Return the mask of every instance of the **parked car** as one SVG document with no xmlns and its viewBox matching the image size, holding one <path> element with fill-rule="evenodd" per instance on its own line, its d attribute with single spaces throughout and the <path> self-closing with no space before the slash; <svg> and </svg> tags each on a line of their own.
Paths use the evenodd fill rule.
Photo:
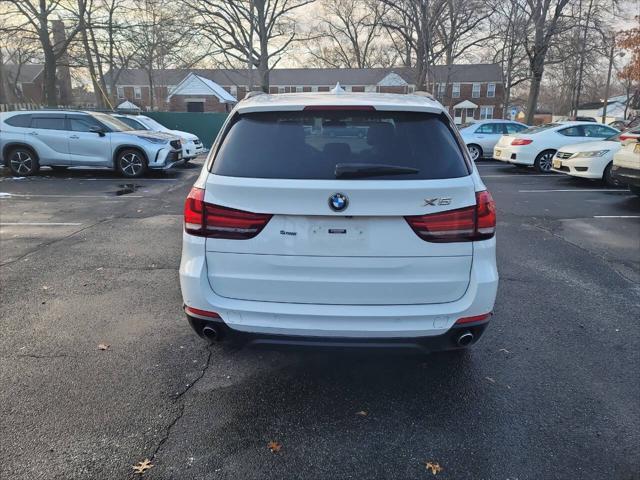
<svg viewBox="0 0 640 480">
<path fill-rule="evenodd" d="M 15 176 L 27 176 L 37 174 L 41 166 L 48 166 L 58 171 L 72 166 L 103 167 L 113 168 L 126 177 L 140 177 L 149 169 L 167 169 L 181 159 L 181 141 L 174 136 L 161 133 L 134 131 L 128 126 L 107 114 L 93 112 L 52 110 L 40 110 L 36 111 L 20 111 L 0 114 L 0 155 L 3 162 Z"/>
<path fill-rule="evenodd" d="M 625 120 L 617 120 L 610 123 L 609 122 L 609 126 L 616 128 L 620 130 L 630 129 L 637 126 L 640 126 L 640 116 L 638 116 L 633 119 Z"/>
<path fill-rule="evenodd" d="M 589 122 L 573 122 L 550 123 L 532 127 L 517 134 L 502 136 L 494 149 L 494 159 L 521 166 L 535 166 L 538 171 L 545 173 L 551 171 L 553 158 L 559 148 L 565 145 L 585 142 L 608 138 L 620 132 L 608 126 Z"/>
<path fill-rule="evenodd" d="M 613 161 L 612 175 L 622 183 L 627 184 L 632 193 L 640 196 L 640 138 L 625 140 L 622 146 L 614 156 Z"/>
<path fill-rule="evenodd" d="M 135 130 L 144 130 L 167 133 L 175 136 L 181 139 L 182 143 L 182 148 L 183 160 L 187 162 L 205 151 L 205 149 L 199 137 L 191 133 L 182 131 L 169 129 L 153 119 L 143 115 L 134 115 L 114 114 L 112 115 L 125 123 Z"/>
<path fill-rule="evenodd" d="M 495 256 L 495 205 L 441 103 L 420 95 L 330 93 L 257 95 L 237 103 L 216 140 L 220 142 L 186 199 L 180 280 L 186 316 L 197 333 L 211 339 L 236 338 L 263 343 L 328 344 L 345 346 L 367 343 L 371 346 L 411 346 L 431 350 L 464 348 L 477 340 L 487 326 L 494 304 L 498 279 Z M 308 133 L 304 126 L 329 123 L 349 131 L 356 125 L 367 132 L 362 138 L 333 131 Z"/>
<path fill-rule="evenodd" d="M 620 185 L 620 181 L 612 175 L 613 157 L 620 149 L 623 141 L 640 137 L 640 127 L 628 132 L 620 133 L 601 141 L 589 142 L 567 145 L 560 148 L 554 157 L 552 170 L 561 173 L 583 178 L 602 180 L 606 185 L 615 186 Z"/>
<path fill-rule="evenodd" d="M 512 134 L 520 132 L 528 128 L 528 126 L 519 122 L 494 119 L 496 120 L 485 120 L 466 125 L 460 128 L 460 133 L 469 151 L 472 160 L 477 160 L 483 157 L 491 158 L 493 154 L 493 150 L 497 142 L 503 134 Z"/>
</svg>

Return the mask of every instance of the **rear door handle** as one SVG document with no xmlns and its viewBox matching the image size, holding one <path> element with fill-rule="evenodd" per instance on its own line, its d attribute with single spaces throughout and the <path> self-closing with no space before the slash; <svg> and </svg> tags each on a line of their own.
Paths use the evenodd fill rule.
<svg viewBox="0 0 640 480">
<path fill-rule="evenodd" d="M 68 138 L 72 139 L 79 139 L 80 137 L 76 135 L 73 135 Z"/>
</svg>

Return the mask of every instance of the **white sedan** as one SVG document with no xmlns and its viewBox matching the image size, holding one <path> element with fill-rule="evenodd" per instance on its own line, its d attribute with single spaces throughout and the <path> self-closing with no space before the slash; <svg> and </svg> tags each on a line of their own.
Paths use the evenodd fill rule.
<svg viewBox="0 0 640 480">
<path fill-rule="evenodd" d="M 612 176 L 613 157 L 620 149 L 622 145 L 621 141 L 636 135 L 640 134 L 640 126 L 623 134 L 618 134 L 602 141 L 589 142 L 567 145 L 560 148 L 553 160 L 552 170 L 559 173 L 564 173 L 572 176 L 596 180 L 602 180 L 606 185 L 615 186 L 622 184 L 619 180 Z"/>
<path fill-rule="evenodd" d="M 144 130 L 168 133 L 180 137 L 182 141 L 183 149 L 183 158 L 185 162 L 197 157 L 201 153 L 205 151 L 204 147 L 200 139 L 192 133 L 170 129 L 151 118 L 143 115 L 134 115 L 114 114 L 112 115 L 136 130 Z"/>
<path fill-rule="evenodd" d="M 460 128 L 460 133 L 469 151 L 471 157 L 474 161 L 483 157 L 487 157 L 491 158 L 495 146 L 497 142 L 503 134 L 511 134 L 520 132 L 528 128 L 528 126 L 519 122 L 501 119 L 493 119 L 491 120 L 482 120 Z"/>
<path fill-rule="evenodd" d="M 558 150 L 565 145 L 581 143 L 608 138 L 619 133 L 619 131 L 606 125 L 590 122 L 571 122 L 551 123 L 533 127 L 516 134 L 502 136 L 494 149 L 494 159 L 522 166 L 535 166 L 538 171 L 544 173 L 551 171 L 553 158 Z"/>
</svg>

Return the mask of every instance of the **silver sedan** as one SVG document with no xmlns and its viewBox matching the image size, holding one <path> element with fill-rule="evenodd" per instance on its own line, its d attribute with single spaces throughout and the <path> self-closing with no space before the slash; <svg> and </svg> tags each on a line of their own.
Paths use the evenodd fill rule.
<svg viewBox="0 0 640 480">
<path fill-rule="evenodd" d="M 492 158 L 494 147 L 502 135 L 517 133 L 529 127 L 519 122 L 500 119 L 494 119 L 492 120 L 482 120 L 460 128 L 460 133 L 469 151 L 471 157 L 474 161 L 484 157 L 488 158 Z"/>
</svg>

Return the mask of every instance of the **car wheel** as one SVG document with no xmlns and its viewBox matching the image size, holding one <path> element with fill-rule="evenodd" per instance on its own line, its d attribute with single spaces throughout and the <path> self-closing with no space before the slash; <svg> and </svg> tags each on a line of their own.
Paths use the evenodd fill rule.
<svg viewBox="0 0 640 480">
<path fill-rule="evenodd" d="M 555 150 L 546 150 L 537 155 L 534 164 L 539 173 L 547 173 L 551 171 L 552 165 L 552 161 L 554 156 L 556 152 Z"/>
<path fill-rule="evenodd" d="M 640 196 L 640 187 L 638 186 L 629 186 L 629 190 L 632 191 L 630 192 L 638 196 Z"/>
<path fill-rule="evenodd" d="M 480 146 L 473 144 L 471 144 L 467 146 L 472 160 L 475 161 L 481 158 L 482 156 L 482 150 Z"/>
<path fill-rule="evenodd" d="M 38 159 L 34 152 L 26 148 L 19 147 L 10 151 L 8 157 L 9 160 L 8 165 L 11 172 L 14 176 L 29 176 L 37 174 L 40 168 Z"/>
<path fill-rule="evenodd" d="M 69 168 L 66 166 L 51 166 L 50 168 L 54 171 L 60 172 L 63 171 L 67 170 Z"/>
<path fill-rule="evenodd" d="M 116 160 L 116 166 L 121 175 L 130 178 L 135 178 L 143 176 L 147 169 L 147 162 L 145 157 L 139 150 L 131 149 L 126 149 L 119 153 Z"/>
<path fill-rule="evenodd" d="M 183 163 L 186 164 L 193 158 L 183 158 Z"/>
<path fill-rule="evenodd" d="M 603 176 L 603 182 L 606 186 L 619 187 L 625 185 L 619 180 L 612 175 L 612 162 L 607 165 L 604 171 Z"/>
</svg>

